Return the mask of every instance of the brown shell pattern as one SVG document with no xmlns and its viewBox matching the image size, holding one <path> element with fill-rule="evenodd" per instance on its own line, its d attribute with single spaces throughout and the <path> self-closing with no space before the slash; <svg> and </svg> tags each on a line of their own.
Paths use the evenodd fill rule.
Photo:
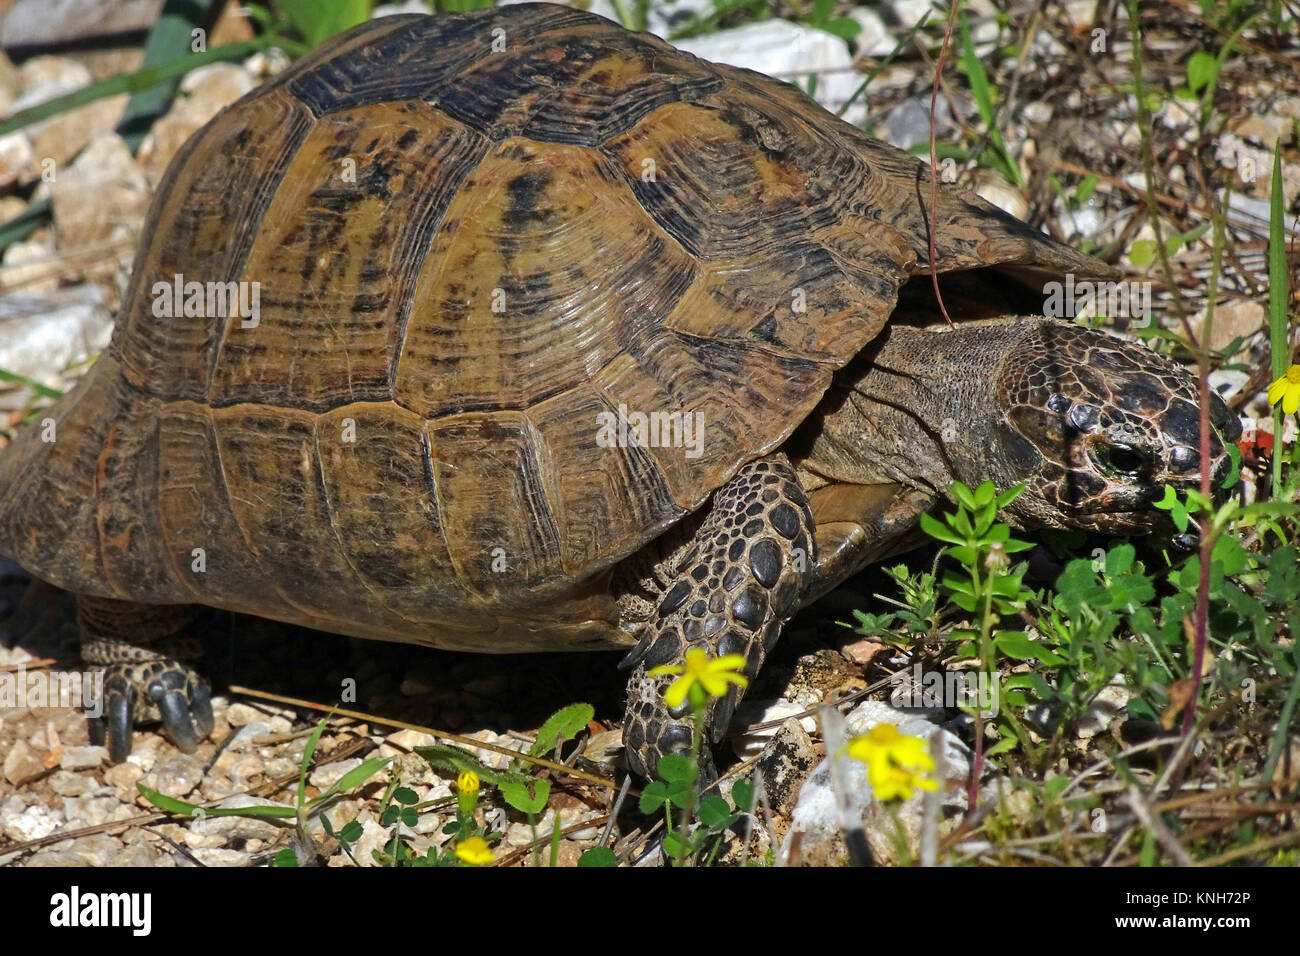
<svg viewBox="0 0 1300 956">
<path fill-rule="evenodd" d="M 710 64 L 590 14 L 541 3 L 443 17 L 391 16 L 349 31 L 220 114 L 185 145 L 158 187 L 111 350 L 55 410 L 56 443 L 27 430 L 0 460 L 0 547 L 43 578 L 77 591 L 153 603 L 199 602 L 347 633 L 485 651 L 623 643 L 603 572 L 703 503 L 740 465 L 776 447 L 818 402 L 831 377 L 889 318 L 901 283 L 928 258 L 924 166 L 831 117 L 794 88 L 748 71 Z M 1087 262 L 967 193 L 944 188 L 938 206 L 938 269 L 993 265 L 1087 272 Z M 181 275 L 185 281 L 257 283 L 260 321 L 248 329 L 238 316 L 156 318 L 154 288 Z M 600 447 L 596 415 L 619 410 L 700 414 L 703 454 L 689 459 L 680 447 Z"/>
</svg>

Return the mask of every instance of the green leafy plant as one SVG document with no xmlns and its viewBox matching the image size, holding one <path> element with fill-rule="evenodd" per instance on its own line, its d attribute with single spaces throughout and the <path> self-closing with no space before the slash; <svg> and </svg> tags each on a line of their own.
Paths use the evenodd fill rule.
<svg viewBox="0 0 1300 956">
<path fill-rule="evenodd" d="M 274 0 L 274 7 L 300 35 L 310 48 L 314 48 L 334 35 L 366 21 L 370 14 L 370 0 Z"/>
<path fill-rule="evenodd" d="M 664 839 L 664 852 L 679 865 L 686 865 L 688 861 L 704 865 L 713 863 L 723 843 L 724 833 L 736 824 L 744 814 L 752 812 L 755 804 L 755 793 L 752 781 L 740 780 L 733 784 L 731 802 L 719 796 L 710 796 L 699 802 L 695 786 L 699 775 L 698 760 L 688 755 L 670 754 L 661 758 L 658 768 L 659 779 L 650 783 L 643 789 L 639 803 L 640 811 L 648 816 L 663 811 L 668 831 Z M 672 812 L 674 807 L 681 811 L 682 823 L 675 827 Z M 698 825 L 690 825 L 693 817 L 698 819 Z"/>
<path fill-rule="evenodd" d="M 874 614 L 854 609 L 856 626 L 842 623 L 846 627 L 854 627 L 855 632 L 874 639 L 889 641 L 904 646 L 931 641 L 937 636 L 941 613 L 935 573 L 925 571 L 912 573 L 908 565 L 900 564 L 884 570 L 902 593 L 902 600 L 876 593 L 876 598 L 893 606 L 896 610 Z"/>
<path fill-rule="evenodd" d="M 529 750 L 531 756 L 546 756 L 557 751 L 562 744 L 575 738 L 594 717 L 594 708 L 588 703 L 575 703 L 560 710 L 547 719 L 537 733 L 536 740 Z"/>
<path fill-rule="evenodd" d="M 837 0 L 814 0 L 811 10 L 805 21 L 811 26 L 846 40 L 852 40 L 861 30 L 861 24 L 852 18 L 847 16 L 831 17 Z"/>
<path fill-rule="evenodd" d="M 494 769 L 484 764 L 469 750 L 449 743 L 414 748 L 414 752 L 425 759 L 435 770 L 458 773 L 458 783 L 471 774 L 476 796 L 480 781 L 496 787 L 506 805 L 524 817 L 533 836 L 534 865 L 541 866 L 541 848 L 537 838 L 538 824 L 550 801 L 551 785 L 549 780 L 526 771 L 524 759 L 513 759 L 505 769 Z M 553 753 L 558 757 L 560 747 L 583 731 L 595 713 L 590 703 L 575 703 L 557 711 L 544 722 L 528 752 L 531 757 L 542 758 Z M 458 819 L 448 823 L 444 830 L 461 842 L 480 836 L 488 840 L 499 838 L 499 834 L 483 834 L 473 819 L 473 806 L 466 807 L 464 795 L 468 787 L 461 785 L 462 797 Z M 551 830 L 550 866 L 557 865 L 562 828 L 560 811 L 556 808 Z"/>
<path fill-rule="evenodd" d="M 746 810 L 739 805 L 747 803 L 752 808 L 752 789 L 742 788 L 733 807 L 719 797 L 710 797 L 701 804 L 697 793 L 705 711 L 710 698 L 721 698 L 727 694 L 731 685 L 746 686 L 747 678 L 738 672 L 745 664 L 743 656 L 735 654 L 712 657 L 705 649 L 688 649 L 682 665 L 665 665 L 651 669 L 647 676 L 676 675 L 677 679 L 665 690 L 664 703 L 671 711 L 688 700 L 693 714 L 692 738 L 687 754 L 668 754 L 661 758 L 657 770 L 660 780 L 651 782 L 642 792 L 639 808 L 648 815 L 663 810 L 668 831 L 664 839 L 664 852 L 679 866 L 699 863 L 701 851 L 710 837 L 715 837 L 707 863 L 713 860 L 720 845 L 722 833 Z M 679 808 L 680 814 L 675 829 L 671 810 Z M 699 827 L 692 826 L 698 811 Z"/>
</svg>

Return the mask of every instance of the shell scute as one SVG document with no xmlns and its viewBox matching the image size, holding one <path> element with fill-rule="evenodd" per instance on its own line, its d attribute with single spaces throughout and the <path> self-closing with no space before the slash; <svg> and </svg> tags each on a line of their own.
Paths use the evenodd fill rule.
<svg viewBox="0 0 1300 956">
<path fill-rule="evenodd" d="M 210 403 L 220 406 L 251 402 L 323 411 L 350 402 L 391 400 L 394 368 L 412 301 L 417 268 L 449 203 L 488 146 L 484 138 L 423 103 L 400 103 L 338 113 L 319 120 L 301 145 L 263 219 L 239 278 L 258 289 L 259 311 L 255 326 L 235 314 L 226 319 L 209 394 Z"/>
</svg>

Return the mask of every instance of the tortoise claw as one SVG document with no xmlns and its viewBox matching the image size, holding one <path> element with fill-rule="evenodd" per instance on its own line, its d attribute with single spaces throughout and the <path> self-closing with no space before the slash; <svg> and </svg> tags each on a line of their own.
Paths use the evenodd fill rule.
<svg viewBox="0 0 1300 956">
<path fill-rule="evenodd" d="M 190 708 L 200 739 L 206 738 L 214 728 L 215 720 L 211 704 L 211 690 L 207 681 L 200 677 L 190 689 Z"/>
<path fill-rule="evenodd" d="M 106 668 L 104 684 L 104 716 L 99 719 L 101 741 L 106 743 L 112 763 L 120 763 L 126 760 L 132 750 L 134 718 L 138 697 L 135 687 L 128 674 L 122 672 L 123 668 Z M 106 728 L 106 741 L 104 732 Z"/>
<path fill-rule="evenodd" d="M 90 721 L 91 740 L 106 741 L 112 763 L 124 762 L 131 753 L 134 724 L 145 720 L 160 719 L 167 737 L 185 754 L 193 753 L 201 740 L 211 732 L 214 722 L 209 684 L 191 668 L 173 660 L 160 659 L 141 663 L 121 663 L 105 666 L 105 715 Z"/>
<path fill-rule="evenodd" d="M 192 754 L 197 748 L 199 738 L 195 722 L 191 717 L 187 700 L 183 692 L 184 678 L 170 671 L 162 677 L 150 682 L 148 689 L 148 698 L 158 709 L 166 732 L 178 749 L 187 754 Z"/>
</svg>

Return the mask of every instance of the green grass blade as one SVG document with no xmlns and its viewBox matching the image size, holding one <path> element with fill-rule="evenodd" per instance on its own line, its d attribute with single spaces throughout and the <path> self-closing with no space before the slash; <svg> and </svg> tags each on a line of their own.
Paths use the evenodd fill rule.
<svg viewBox="0 0 1300 956">
<path fill-rule="evenodd" d="M 297 805 L 300 811 L 305 810 L 307 803 L 306 790 L 308 769 L 311 763 L 312 757 L 329 719 L 328 715 L 319 721 L 305 746 L 301 764 L 297 795 Z"/>
<path fill-rule="evenodd" d="M 144 797 L 160 809 L 179 815 L 213 817 L 233 816 L 259 818 L 285 819 L 295 815 L 294 808 L 272 805 L 261 805 L 233 808 L 211 808 L 167 796 L 137 782 L 137 788 Z"/>
<path fill-rule="evenodd" d="M 27 209 L 7 222 L 0 224 L 0 254 L 14 243 L 24 239 L 33 232 L 49 223 L 52 218 L 52 207 L 50 199 L 46 198 L 32 203 Z"/>
<path fill-rule="evenodd" d="M 20 111 L 0 121 L 0 136 L 4 136 L 33 124 L 106 97 L 124 93 L 133 93 L 158 85 L 206 64 L 242 59 L 275 45 L 283 45 L 282 39 L 269 35 L 255 40 L 225 45 L 200 53 L 190 53 L 159 65 L 111 77 Z"/>
<path fill-rule="evenodd" d="M 362 783 L 370 777 L 384 768 L 387 764 L 391 762 L 391 758 L 384 758 L 376 757 L 367 760 L 348 771 L 337 781 L 317 797 L 308 802 L 308 806 L 319 805 L 337 794 L 349 791 Z"/>
<path fill-rule="evenodd" d="M 25 386 L 40 396 L 51 399 L 61 398 L 63 393 L 27 377 L 0 369 L 0 382 L 11 382 Z"/>
</svg>

